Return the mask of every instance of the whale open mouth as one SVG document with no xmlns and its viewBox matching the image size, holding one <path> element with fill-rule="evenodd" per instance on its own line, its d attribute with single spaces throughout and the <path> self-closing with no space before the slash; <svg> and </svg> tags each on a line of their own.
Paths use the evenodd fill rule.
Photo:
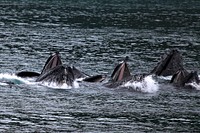
<svg viewBox="0 0 200 133">
<path fill-rule="evenodd" d="M 47 59 L 47 60 L 42 70 L 41 74 L 42 74 L 57 66 L 62 65 L 61 57 L 60 56 L 58 52 L 57 52 L 53 54 Z"/>
<path fill-rule="evenodd" d="M 117 65 L 113 72 L 111 76 L 113 82 L 114 81 L 118 81 L 123 80 L 131 76 L 127 63 L 124 61 L 123 62 Z"/>
</svg>

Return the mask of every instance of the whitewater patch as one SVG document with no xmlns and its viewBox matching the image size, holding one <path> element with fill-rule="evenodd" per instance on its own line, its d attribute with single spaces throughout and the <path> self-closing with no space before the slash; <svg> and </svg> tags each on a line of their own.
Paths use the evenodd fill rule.
<svg viewBox="0 0 200 133">
<path fill-rule="evenodd" d="M 172 76 L 159 76 L 158 78 L 165 80 L 171 80 Z"/>
<path fill-rule="evenodd" d="M 0 85 L 3 86 L 20 84 L 36 85 L 40 85 L 45 86 L 51 88 L 60 89 L 64 89 L 79 88 L 79 85 L 78 81 L 80 80 L 75 81 L 77 80 L 74 81 L 72 86 L 70 86 L 65 83 L 61 85 L 58 84 L 53 82 L 35 82 L 35 79 L 33 78 L 23 78 L 16 76 L 18 75 L 7 73 L 0 73 Z"/>
<path fill-rule="evenodd" d="M 23 78 L 19 77 L 14 74 L 5 73 L 1 73 L 0 75 L 0 79 L 1 85 L 16 84 L 35 84 L 33 81 L 33 79 Z"/>
<path fill-rule="evenodd" d="M 61 84 L 63 85 L 59 84 L 58 84 L 54 82 L 39 82 L 40 85 L 55 89 L 66 89 L 79 88 L 79 84 L 76 80 L 74 81 L 72 86 L 68 85 L 65 83 Z"/>
<path fill-rule="evenodd" d="M 141 81 L 140 82 L 138 81 L 130 81 L 124 84 L 123 87 L 131 88 L 137 91 L 139 91 L 147 93 L 154 93 L 158 91 L 159 87 L 158 81 L 157 83 L 155 80 L 154 80 L 152 75 L 150 75 L 146 77 Z"/>
<path fill-rule="evenodd" d="M 189 86 L 190 86 L 195 89 L 198 90 L 200 90 L 200 84 L 195 83 L 197 82 L 194 82 L 190 83 L 184 85 Z"/>
</svg>

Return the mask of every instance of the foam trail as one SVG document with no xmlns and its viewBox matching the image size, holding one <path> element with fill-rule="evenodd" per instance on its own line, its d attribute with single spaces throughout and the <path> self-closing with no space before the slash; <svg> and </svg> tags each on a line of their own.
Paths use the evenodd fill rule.
<svg viewBox="0 0 200 133">
<path fill-rule="evenodd" d="M 24 78 L 19 77 L 14 74 L 4 73 L 0 73 L 0 83 L 1 81 L 3 86 L 7 81 L 7 83 L 22 84 L 35 84 L 34 82 L 28 81 L 31 80 L 30 78 L 29 80 Z"/>
<path fill-rule="evenodd" d="M 153 93 L 158 91 L 159 87 L 158 83 L 153 79 L 152 75 L 145 77 L 143 81 L 140 82 L 136 81 L 132 82 L 134 81 L 130 81 L 126 83 L 123 85 L 124 87 L 133 88 L 134 90 L 143 92 L 148 93 Z"/>
</svg>

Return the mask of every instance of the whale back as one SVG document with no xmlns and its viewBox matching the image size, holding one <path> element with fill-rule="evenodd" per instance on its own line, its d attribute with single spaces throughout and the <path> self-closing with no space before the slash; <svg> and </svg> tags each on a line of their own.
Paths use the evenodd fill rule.
<svg viewBox="0 0 200 133">
<path fill-rule="evenodd" d="M 36 77 L 40 76 L 40 73 L 36 72 L 26 71 L 22 71 L 15 74 L 19 77 L 25 78 L 30 77 L 28 78 Z"/>
<path fill-rule="evenodd" d="M 52 54 L 47 60 L 42 70 L 41 74 L 43 74 L 50 70 L 51 69 L 57 66 L 62 65 L 62 62 L 60 56 L 58 52 L 57 52 L 53 54 Z"/>
<path fill-rule="evenodd" d="M 88 82 L 103 82 L 101 81 L 105 80 L 106 76 L 104 75 L 93 75 L 95 76 L 90 76 L 83 79 L 83 81 Z"/>
<path fill-rule="evenodd" d="M 177 50 L 172 50 L 169 54 L 164 57 L 163 58 L 158 64 L 151 72 L 151 74 L 154 74 L 158 76 L 167 76 L 175 74 L 177 71 L 183 68 L 183 62 L 182 57 L 179 51 Z"/>
</svg>

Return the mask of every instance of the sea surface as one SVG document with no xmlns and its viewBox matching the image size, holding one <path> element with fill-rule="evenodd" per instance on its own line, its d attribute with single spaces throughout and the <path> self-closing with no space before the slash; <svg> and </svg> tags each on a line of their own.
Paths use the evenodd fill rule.
<svg viewBox="0 0 200 133">
<path fill-rule="evenodd" d="M 21 71 L 31 71 L 40 72 L 50 54 L 56 51 L 60 53 L 64 65 L 75 66 L 82 71 L 90 75 L 103 74 L 109 78 L 115 66 L 127 56 L 129 57 L 128 64 L 132 74 L 149 73 L 156 65 L 163 55 L 174 49 L 179 50 L 182 54 L 185 68 L 190 71 L 200 71 L 200 0 L 84 0 L 0 0 L 0 114 L 0 132 L 20 133 L 23 132 L 64 132 L 89 132 L 93 133 L 108 132 L 192 132 L 200 132 L 200 86 L 193 90 L 175 87 L 169 84 L 170 77 L 157 77 L 151 76 L 145 79 L 144 83 L 137 83 L 110 89 L 103 86 L 104 83 L 90 83 L 78 82 L 74 87 L 68 87 L 50 86 L 34 82 L 34 79 L 21 79 L 14 74 Z M 9 82 L 15 83 L 13 84 L 6 84 Z"/>
</svg>

